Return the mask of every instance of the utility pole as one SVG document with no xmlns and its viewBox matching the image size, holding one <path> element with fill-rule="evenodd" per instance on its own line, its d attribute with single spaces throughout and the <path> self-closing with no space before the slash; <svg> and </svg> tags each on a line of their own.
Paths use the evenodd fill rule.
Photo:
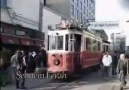
<svg viewBox="0 0 129 90">
<path fill-rule="evenodd" d="M 114 33 L 112 34 L 113 46 L 113 53 L 115 50 L 115 44 L 114 37 Z"/>
<path fill-rule="evenodd" d="M 39 0 L 39 31 L 42 32 L 43 19 L 43 10 L 44 4 L 44 0 Z"/>
</svg>

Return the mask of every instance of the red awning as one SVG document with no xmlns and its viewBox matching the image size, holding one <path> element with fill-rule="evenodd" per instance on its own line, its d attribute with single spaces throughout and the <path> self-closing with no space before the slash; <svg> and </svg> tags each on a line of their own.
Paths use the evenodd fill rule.
<svg viewBox="0 0 129 90">
<path fill-rule="evenodd" d="M 14 36 L 6 35 L 1 34 L 1 43 L 8 44 L 18 44 L 19 46 L 20 43 L 18 38 Z"/>
<path fill-rule="evenodd" d="M 32 40 L 28 38 L 20 38 L 21 44 L 21 45 L 30 46 L 34 46 L 33 40 Z"/>
<path fill-rule="evenodd" d="M 35 46 L 45 47 L 44 42 L 44 41 L 35 40 Z"/>
</svg>

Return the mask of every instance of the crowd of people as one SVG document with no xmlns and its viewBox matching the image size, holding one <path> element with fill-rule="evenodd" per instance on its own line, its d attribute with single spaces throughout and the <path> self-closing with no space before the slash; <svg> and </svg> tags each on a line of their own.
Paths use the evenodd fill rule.
<svg viewBox="0 0 129 90">
<path fill-rule="evenodd" d="M 12 75 L 13 74 L 15 78 L 15 80 L 14 80 L 16 84 L 16 88 L 22 88 L 22 89 L 26 88 L 25 85 L 25 79 L 23 75 L 26 73 L 24 72 L 29 73 L 34 73 L 36 68 L 48 67 L 47 66 L 47 53 L 45 49 L 44 48 L 40 48 L 42 49 L 37 53 L 35 51 L 26 53 L 25 51 L 21 50 L 16 50 L 16 52 L 12 55 L 8 59 L 10 63 L 8 66 L 11 66 L 13 71 Z M 3 71 L 7 69 L 6 67 L 6 69 L 4 68 L 5 64 L 3 64 L 1 66 L 1 70 Z M 2 56 L 1 61 L 3 63 L 4 62 L 3 58 Z M 3 83 L 5 82 L 0 82 Z M 7 57 L 7 54 L 6 55 Z"/>
<path fill-rule="evenodd" d="M 7 60 L 11 60 L 12 61 L 9 61 L 12 68 L 13 68 L 13 72 L 15 79 L 16 84 L 16 88 L 20 88 L 24 89 L 26 88 L 25 85 L 25 79 L 23 75 L 26 73 L 24 72 L 30 73 L 34 73 L 36 68 L 47 67 L 47 53 L 45 49 L 43 48 L 41 48 L 40 52 L 36 53 L 35 51 L 31 52 L 28 52 L 27 54 L 23 51 L 21 50 L 17 50 L 10 58 L 10 56 L 8 53 L 10 52 L 4 49 L 3 50 L 4 54 L 1 56 L 5 59 L 8 59 L 6 60 L 5 61 L 9 62 Z M 128 55 L 124 54 L 112 53 L 114 54 L 109 54 L 109 52 L 105 52 L 107 53 L 103 53 L 103 55 L 100 60 L 101 69 L 102 73 L 102 76 L 104 76 L 106 80 L 109 80 L 112 73 L 112 76 L 116 76 L 119 75 L 119 79 L 121 82 L 121 90 L 123 90 L 123 87 L 125 87 L 127 82 L 126 81 L 126 77 L 128 73 L 129 75 L 129 59 Z M 3 60 L 1 57 L 0 61 L 1 60 L 0 66 L 2 67 L 3 65 Z M 18 75 L 19 73 L 22 77 L 22 78 L 18 76 L 20 75 Z M 6 67 L 10 65 L 9 64 L 5 65 Z M 2 71 L 6 68 L 1 68 Z M 20 84 L 21 82 L 21 86 Z"/>
<path fill-rule="evenodd" d="M 106 52 L 106 54 L 104 53 L 100 61 L 102 62 L 100 62 L 101 66 L 102 76 L 104 76 L 106 80 L 109 80 L 111 75 L 114 76 L 114 75 L 118 76 L 120 81 L 121 81 L 121 90 L 123 90 L 123 89 L 126 85 L 127 81 L 126 83 L 126 77 L 128 73 L 129 75 L 129 59 L 128 55 L 124 54 L 120 54 L 120 55 L 116 53 L 115 53 L 111 55 L 110 56 L 109 52 Z"/>
</svg>

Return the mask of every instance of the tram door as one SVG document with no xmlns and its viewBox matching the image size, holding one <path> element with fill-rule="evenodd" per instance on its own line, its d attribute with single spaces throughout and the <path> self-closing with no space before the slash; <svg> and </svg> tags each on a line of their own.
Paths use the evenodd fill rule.
<svg viewBox="0 0 129 90">
<path fill-rule="evenodd" d="M 74 56 L 74 69 L 78 72 L 80 69 L 81 68 L 80 61 L 81 47 L 81 35 L 75 34 L 74 37 L 74 53 L 75 51 Z"/>
</svg>

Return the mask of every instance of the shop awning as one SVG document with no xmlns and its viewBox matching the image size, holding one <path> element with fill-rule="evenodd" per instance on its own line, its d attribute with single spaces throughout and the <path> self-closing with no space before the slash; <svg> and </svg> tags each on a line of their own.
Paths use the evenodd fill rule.
<svg viewBox="0 0 129 90">
<path fill-rule="evenodd" d="M 34 43 L 32 39 L 28 38 L 20 38 L 21 45 L 30 46 L 34 46 Z"/>
<path fill-rule="evenodd" d="M 35 46 L 44 47 L 45 47 L 44 42 L 44 41 L 35 40 Z"/>
<path fill-rule="evenodd" d="M 1 43 L 6 44 L 15 44 L 19 45 L 20 43 L 18 38 L 14 36 L 1 34 Z"/>
</svg>

